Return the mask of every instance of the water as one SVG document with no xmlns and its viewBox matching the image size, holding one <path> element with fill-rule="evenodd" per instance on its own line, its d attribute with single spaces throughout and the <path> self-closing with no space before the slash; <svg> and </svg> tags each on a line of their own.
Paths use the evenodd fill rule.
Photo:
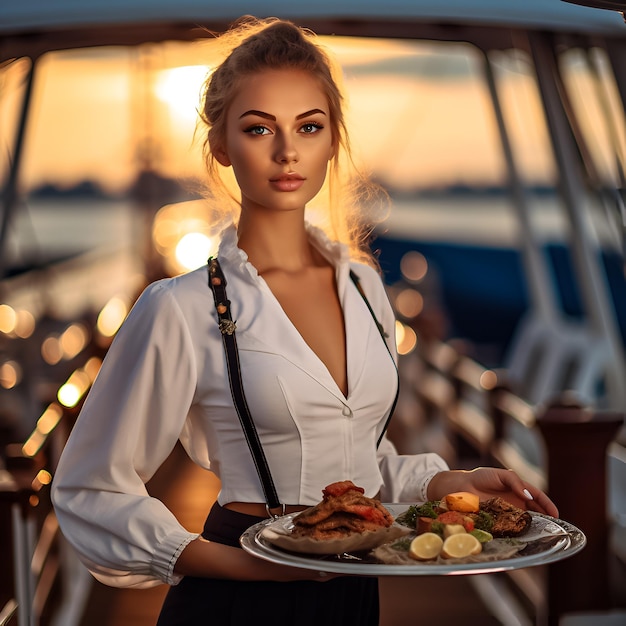
<svg viewBox="0 0 626 626">
<path fill-rule="evenodd" d="M 381 251 L 380 261 L 388 282 L 398 281 L 400 257 L 409 249 L 417 249 L 427 256 L 441 283 L 441 294 L 449 314 L 453 334 L 481 343 L 503 347 L 528 305 L 527 289 L 520 252 L 520 230 L 517 217 L 506 197 L 495 194 L 443 195 L 395 200 L 393 209 L 374 246 Z M 135 248 L 140 251 L 145 234 L 142 230 L 143 219 L 137 206 L 130 200 L 84 197 L 63 198 L 32 198 L 18 211 L 10 232 L 8 258 L 13 267 L 25 267 L 86 252 Z M 549 195 L 532 199 L 532 222 L 538 233 L 540 242 L 547 244 L 548 266 L 552 268 L 559 301 L 567 315 L 580 316 L 582 307 L 565 244 L 568 236 L 567 221 L 556 197 Z M 626 337 L 626 297 L 618 258 L 614 252 L 606 264 L 622 328 Z M 593 236 L 610 250 L 615 250 L 613 234 L 599 210 L 593 216 Z"/>
<path fill-rule="evenodd" d="M 392 211 L 387 222 L 383 227 L 391 237 L 461 244 L 483 247 L 520 248 L 521 225 L 517 213 L 508 198 L 497 194 L 483 194 L 453 195 L 443 194 L 439 196 L 394 200 Z M 568 240 L 570 233 L 568 217 L 558 197 L 551 194 L 528 197 L 528 213 L 532 229 L 539 242 L 561 243 Z M 606 212 L 604 208 L 590 203 L 587 217 L 588 235 L 596 243 L 607 249 L 620 250 L 621 236 L 615 220 L 616 216 Z"/>
<path fill-rule="evenodd" d="M 79 198 L 67 199 L 31 199 L 17 209 L 9 232 L 6 257 L 9 266 L 26 266 L 100 249 L 112 249 L 130 246 L 138 240 L 140 220 L 136 208 L 130 200 Z"/>
<path fill-rule="evenodd" d="M 130 199 L 71 197 L 66 199 L 32 198 L 18 208 L 10 231 L 8 257 L 14 263 L 22 263 L 30 259 L 65 256 L 104 247 L 133 245 L 140 234 L 141 218 L 137 207 Z M 472 246 L 519 249 L 520 228 L 518 219 L 508 199 L 497 195 L 465 196 L 442 195 L 438 197 L 395 199 L 389 217 L 380 229 L 387 237 L 464 244 Z M 568 236 L 567 220 L 557 198 L 549 195 L 530 202 L 532 223 L 541 241 L 565 241 Z M 596 211 L 592 216 L 592 237 L 610 248 L 620 241 L 619 235 L 600 212 Z"/>
</svg>

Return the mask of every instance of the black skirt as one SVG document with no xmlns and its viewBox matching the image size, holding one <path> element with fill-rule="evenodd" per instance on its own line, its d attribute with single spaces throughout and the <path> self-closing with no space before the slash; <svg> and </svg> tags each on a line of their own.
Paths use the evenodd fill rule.
<svg viewBox="0 0 626 626">
<path fill-rule="evenodd" d="M 237 626 L 291 624 L 302 626 L 377 626 L 379 622 L 378 582 L 376 578 L 352 577 L 334 578 L 326 582 L 308 581 L 279 582 L 265 581 L 241 581 L 191 577 L 187 576 L 177 585 L 169 589 L 156 626 Z M 206 539 L 239 548 L 239 538 L 246 529 L 263 519 L 222 508 L 216 502 L 207 518 L 202 536 Z"/>
</svg>

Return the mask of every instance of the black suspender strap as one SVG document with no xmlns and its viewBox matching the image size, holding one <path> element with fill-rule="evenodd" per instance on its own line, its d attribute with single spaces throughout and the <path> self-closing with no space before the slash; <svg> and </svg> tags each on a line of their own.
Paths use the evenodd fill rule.
<svg viewBox="0 0 626 626">
<path fill-rule="evenodd" d="M 235 334 L 236 324 L 232 319 L 229 300 L 226 295 L 226 280 L 217 259 L 211 256 L 208 261 L 208 283 L 213 293 L 219 326 L 225 351 L 230 387 L 234 404 L 260 479 L 266 500 L 267 513 L 272 515 L 271 509 L 282 508 L 282 513 L 285 513 L 285 505 L 280 503 L 267 461 L 246 400 L 243 388 L 239 358 Z M 358 276 L 351 269 L 350 276 L 370 312 L 383 341 L 397 370 L 397 366 L 387 343 L 388 336 L 379 322 L 363 290 Z M 398 386 L 393 404 L 377 444 L 379 446 L 395 409 L 399 393 L 399 377 Z"/>
<path fill-rule="evenodd" d="M 246 401 L 242 383 L 240 366 L 235 334 L 236 325 L 231 316 L 230 303 L 226 296 L 226 281 L 220 266 L 216 258 L 212 257 L 208 260 L 209 285 L 212 290 L 225 352 L 231 392 L 236 410 L 257 470 L 265 496 L 268 513 L 271 515 L 271 509 L 282 507 L 282 515 L 285 511 L 285 505 L 280 503 L 270 470 Z"/>
<path fill-rule="evenodd" d="M 389 336 L 385 331 L 382 325 L 378 320 L 360 283 L 360 280 L 357 274 L 352 270 L 350 270 L 350 277 L 364 301 L 373 319 L 395 367 L 398 378 L 398 383 L 395 397 L 390 411 L 380 436 L 377 442 L 377 447 L 379 446 L 383 438 L 395 409 L 398 400 L 400 383 L 398 369 L 392 353 L 387 343 L 387 340 Z"/>
</svg>

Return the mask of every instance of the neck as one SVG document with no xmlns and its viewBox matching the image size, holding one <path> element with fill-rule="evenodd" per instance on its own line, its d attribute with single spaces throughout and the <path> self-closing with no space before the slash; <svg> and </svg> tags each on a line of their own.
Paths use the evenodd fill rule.
<svg viewBox="0 0 626 626">
<path fill-rule="evenodd" d="M 238 245 L 247 255 L 250 262 L 261 275 L 268 271 L 278 269 L 294 272 L 315 264 L 316 255 L 309 242 L 304 222 L 303 216 L 294 212 L 268 216 L 256 213 L 252 215 L 243 210 L 238 225 Z"/>
</svg>

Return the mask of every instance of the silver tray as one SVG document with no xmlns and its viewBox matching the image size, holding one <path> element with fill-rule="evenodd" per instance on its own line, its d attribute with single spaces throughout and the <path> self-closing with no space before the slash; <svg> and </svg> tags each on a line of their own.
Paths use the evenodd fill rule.
<svg viewBox="0 0 626 626">
<path fill-rule="evenodd" d="M 565 559 L 582 550 L 586 543 L 586 538 L 583 532 L 568 522 L 542 514 L 531 512 L 533 522 L 529 530 L 519 539 L 528 545 L 512 558 L 492 561 L 446 564 L 417 562 L 409 565 L 401 564 L 385 564 L 369 560 L 367 555 L 346 553 L 330 556 L 323 556 L 300 554 L 285 551 L 275 546 L 264 537 L 264 530 L 269 527 L 277 528 L 284 532 L 284 528 L 289 528 L 295 513 L 253 525 L 240 538 L 241 547 L 250 554 L 274 563 L 312 570 L 354 575 L 379 576 L 401 576 L 479 574 L 511 570 L 547 564 Z M 409 504 L 384 504 L 394 518 L 408 510 Z"/>
</svg>

